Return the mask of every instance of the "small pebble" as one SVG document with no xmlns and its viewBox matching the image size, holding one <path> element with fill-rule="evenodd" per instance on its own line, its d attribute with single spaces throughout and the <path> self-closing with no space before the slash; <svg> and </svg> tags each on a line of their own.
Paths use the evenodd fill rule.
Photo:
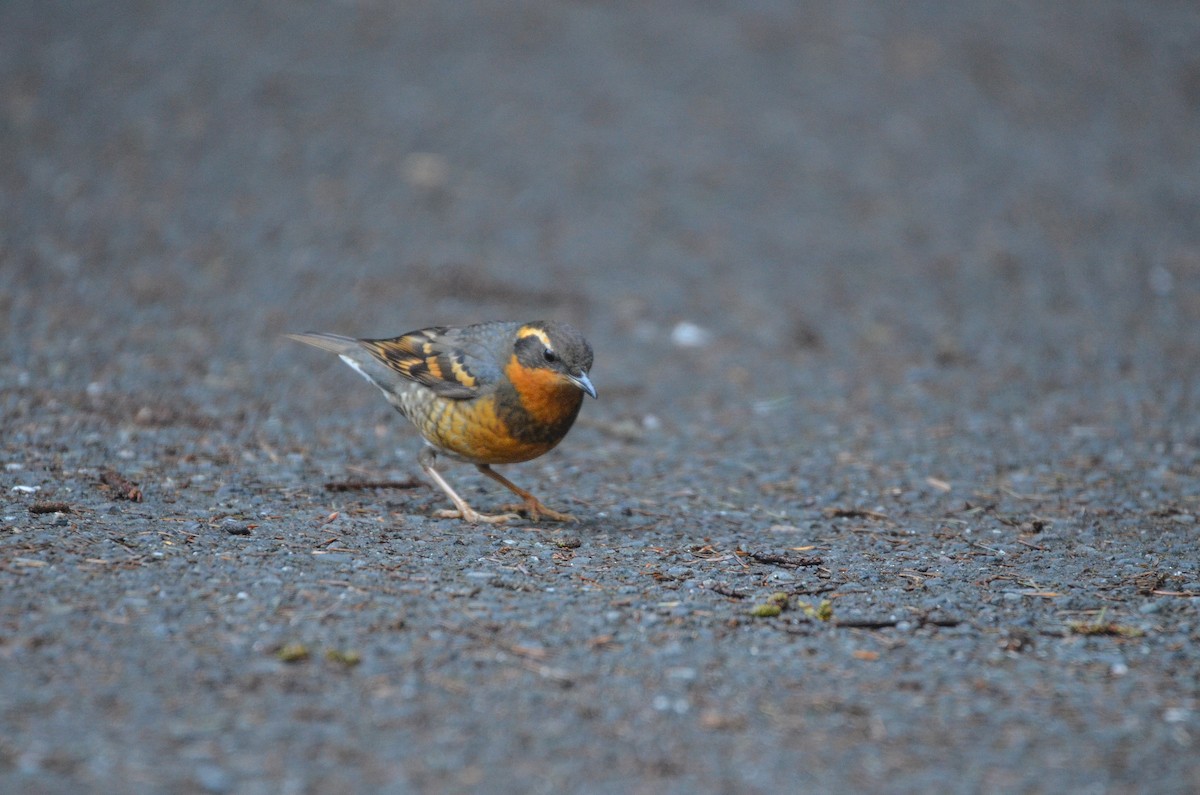
<svg viewBox="0 0 1200 795">
<path fill-rule="evenodd" d="M 692 322 L 683 321 L 677 324 L 671 331 L 671 342 L 679 347 L 692 348 L 705 346 L 712 340 L 712 333 L 706 329 Z"/>
</svg>

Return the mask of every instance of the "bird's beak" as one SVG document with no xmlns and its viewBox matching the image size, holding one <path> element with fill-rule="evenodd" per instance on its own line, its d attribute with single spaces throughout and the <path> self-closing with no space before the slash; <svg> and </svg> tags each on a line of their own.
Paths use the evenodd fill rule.
<svg viewBox="0 0 1200 795">
<path fill-rule="evenodd" d="M 597 393 L 586 372 L 581 372 L 578 376 L 568 375 L 568 379 L 576 386 L 593 398 L 597 398 Z"/>
</svg>

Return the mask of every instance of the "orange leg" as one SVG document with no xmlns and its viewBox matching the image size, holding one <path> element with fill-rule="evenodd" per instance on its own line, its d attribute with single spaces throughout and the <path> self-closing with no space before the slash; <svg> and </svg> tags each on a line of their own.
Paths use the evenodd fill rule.
<svg viewBox="0 0 1200 795">
<path fill-rule="evenodd" d="M 557 521 L 579 521 L 573 515 L 556 511 L 545 506 L 531 493 L 519 487 L 503 476 L 493 470 L 486 464 L 478 464 L 477 467 L 480 472 L 509 489 L 521 499 L 523 504 L 515 509 L 525 511 L 531 520 L 535 521 L 542 517 Z"/>
</svg>

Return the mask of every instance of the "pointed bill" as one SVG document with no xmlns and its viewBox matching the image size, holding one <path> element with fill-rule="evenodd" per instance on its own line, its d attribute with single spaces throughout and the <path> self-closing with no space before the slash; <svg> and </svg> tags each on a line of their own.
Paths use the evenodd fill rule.
<svg viewBox="0 0 1200 795">
<path fill-rule="evenodd" d="M 568 376 L 570 381 L 593 398 L 597 398 L 597 393 L 586 372 L 582 372 L 579 376 Z"/>
</svg>

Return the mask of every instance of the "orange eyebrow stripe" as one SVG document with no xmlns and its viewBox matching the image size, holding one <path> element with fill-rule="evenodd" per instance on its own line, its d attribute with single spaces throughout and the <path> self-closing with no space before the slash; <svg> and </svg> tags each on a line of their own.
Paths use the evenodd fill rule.
<svg viewBox="0 0 1200 795">
<path fill-rule="evenodd" d="M 537 338 L 546 348 L 553 348 L 546 332 L 542 329 L 531 326 L 524 326 L 518 331 L 517 338 L 533 337 Z"/>
</svg>

